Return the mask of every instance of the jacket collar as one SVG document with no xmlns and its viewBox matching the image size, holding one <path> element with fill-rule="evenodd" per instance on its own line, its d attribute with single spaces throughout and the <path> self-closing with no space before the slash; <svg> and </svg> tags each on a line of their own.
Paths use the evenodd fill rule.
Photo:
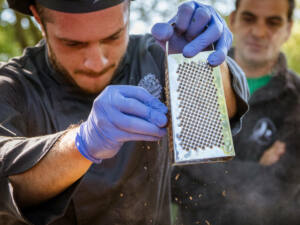
<svg viewBox="0 0 300 225">
<path fill-rule="evenodd" d="M 268 100 L 274 99 L 281 95 L 282 93 L 287 91 L 292 93 L 295 92 L 296 88 L 292 80 L 292 78 L 287 68 L 287 61 L 285 55 L 281 52 L 278 57 L 277 63 L 274 66 L 272 70 L 272 77 L 269 83 L 264 87 L 263 87 L 255 92 L 250 98 L 249 103 L 252 104 L 265 101 L 270 101 Z M 229 51 L 228 55 L 234 58 L 234 48 L 233 48 Z"/>
</svg>

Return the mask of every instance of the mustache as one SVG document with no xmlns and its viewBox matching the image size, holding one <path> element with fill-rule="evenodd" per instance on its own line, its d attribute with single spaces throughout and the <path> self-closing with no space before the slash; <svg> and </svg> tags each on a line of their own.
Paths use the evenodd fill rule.
<svg viewBox="0 0 300 225">
<path fill-rule="evenodd" d="M 96 72 L 91 70 L 83 70 L 79 69 L 74 71 L 75 74 L 85 74 L 89 76 L 100 76 L 104 74 L 109 70 L 115 67 L 115 64 L 113 64 L 105 68 L 101 71 L 100 72 Z"/>
</svg>

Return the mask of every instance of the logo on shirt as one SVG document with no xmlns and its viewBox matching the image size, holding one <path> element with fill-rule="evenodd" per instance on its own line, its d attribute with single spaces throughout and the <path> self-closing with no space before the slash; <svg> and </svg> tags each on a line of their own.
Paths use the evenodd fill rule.
<svg viewBox="0 0 300 225">
<path fill-rule="evenodd" d="M 261 145 L 268 145 L 272 143 L 274 138 L 274 136 L 277 130 L 273 121 L 268 118 L 262 118 L 255 124 L 251 137 L 252 140 Z"/>
<path fill-rule="evenodd" d="M 159 99 L 161 98 L 162 87 L 159 81 L 156 77 L 155 75 L 150 73 L 142 78 L 138 84 L 138 86 L 145 88 L 150 94 Z"/>
</svg>

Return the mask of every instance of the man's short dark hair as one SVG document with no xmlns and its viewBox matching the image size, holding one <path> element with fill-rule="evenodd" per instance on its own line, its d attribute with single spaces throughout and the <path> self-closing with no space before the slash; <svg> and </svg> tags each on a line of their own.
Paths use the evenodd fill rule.
<svg viewBox="0 0 300 225">
<path fill-rule="evenodd" d="M 293 20 L 293 12 L 295 8 L 295 0 L 287 0 L 289 5 L 288 12 L 288 20 L 291 21 Z M 242 0 L 236 0 L 235 4 L 236 10 L 237 10 L 240 4 L 240 1 Z"/>
</svg>

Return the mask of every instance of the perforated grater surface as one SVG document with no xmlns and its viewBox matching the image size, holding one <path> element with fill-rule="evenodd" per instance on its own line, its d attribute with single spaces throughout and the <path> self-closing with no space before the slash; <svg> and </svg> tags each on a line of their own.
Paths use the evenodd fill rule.
<svg viewBox="0 0 300 225">
<path fill-rule="evenodd" d="M 167 104 L 169 108 L 171 122 L 168 128 L 170 147 L 174 164 L 186 164 L 222 161 L 230 159 L 234 156 L 234 152 L 229 121 L 228 118 L 226 104 L 222 83 L 220 69 L 219 67 L 212 67 L 205 62 L 210 52 L 203 52 L 192 58 L 184 58 L 181 54 L 168 56 L 167 60 L 166 83 Z"/>
</svg>

